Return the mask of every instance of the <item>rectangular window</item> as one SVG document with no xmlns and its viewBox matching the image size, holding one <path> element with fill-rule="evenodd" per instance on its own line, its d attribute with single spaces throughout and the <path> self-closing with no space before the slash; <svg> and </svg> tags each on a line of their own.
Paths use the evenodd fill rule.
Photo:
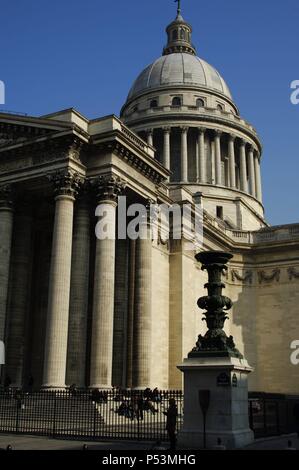
<svg viewBox="0 0 299 470">
<path fill-rule="evenodd" d="M 216 209 L 216 217 L 222 220 L 223 220 L 223 207 L 221 206 L 217 206 Z"/>
</svg>

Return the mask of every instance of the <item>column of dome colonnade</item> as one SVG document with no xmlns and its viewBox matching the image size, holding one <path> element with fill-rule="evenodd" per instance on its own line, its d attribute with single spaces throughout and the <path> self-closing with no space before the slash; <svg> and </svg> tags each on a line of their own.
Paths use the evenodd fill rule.
<svg viewBox="0 0 299 470">
<path fill-rule="evenodd" d="M 256 191 L 256 197 L 261 203 L 262 201 L 262 190 L 261 177 L 260 158 L 258 152 L 255 152 L 254 160 L 255 170 Z"/>
<path fill-rule="evenodd" d="M 231 188 L 235 189 L 236 187 L 236 169 L 235 148 L 235 137 L 233 134 L 229 134 L 228 154 L 229 162 L 230 185 Z"/>
<path fill-rule="evenodd" d="M 205 146 L 205 135 L 206 129 L 204 128 L 199 128 L 198 131 L 197 152 L 197 181 L 199 181 L 202 183 L 207 183 L 207 172 L 206 170 L 207 164 Z M 198 173 L 199 170 L 199 175 Z"/>
<path fill-rule="evenodd" d="M 10 185 L 2 185 L 0 188 L 0 280 L 1 278 L 0 287 L 0 341 L 5 342 L 5 330 L 7 314 L 8 288 L 9 282 L 10 266 L 11 252 L 12 238 L 14 215 L 12 195 L 12 189 Z M 0 372 L 1 370 L 1 364 L 0 366 Z"/>
<path fill-rule="evenodd" d="M 112 387 L 113 340 L 114 326 L 114 302 L 115 284 L 116 220 L 116 213 L 118 198 L 122 193 L 125 187 L 125 183 L 120 179 L 111 175 L 99 177 L 94 183 L 97 194 L 97 200 L 100 210 L 95 213 L 99 218 L 105 214 L 105 223 L 108 230 L 102 237 L 97 232 L 95 261 L 94 284 L 92 324 L 91 351 L 90 372 L 90 387 L 94 388 L 107 389 Z"/>
<path fill-rule="evenodd" d="M 164 143 L 163 152 L 163 164 L 169 171 L 170 169 L 170 139 L 171 129 L 170 127 L 166 127 L 164 128 L 163 129 L 163 145 Z"/>
<path fill-rule="evenodd" d="M 242 138 L 231 133 L 216 129 L 212 129 L 201 127 L 174 126 L 172 127 L 162 127 L 163 136 L 162 163 L 167 169 L 171 169 L 171 137 L 173 129 L 179 129 L 180 137 L 181 161 L 181 165 L 180 181 L 184 183 L 192 183 L 195 181 L 190 181 L 188 169 L 189 167 L 189 144 L 188 135 L 191 129 L 197 129 L 198 133 L 196 139 L 195 174 L 197 183 L 208 184 L 208 162 L 206 146 L 206 135 L 210 135 L 210 144 L 213 149 L 210 164 L 214 169 L 214 184 L 240 190 L 251 195 L 262 202 L 261 178 L 260 169 L 260 158 L 258 150 L 249 142 Z M 226 176 L 225 181 L 223 181 L 223 142 L 227 143 L 227 162 L 228 166 L 225 172 Z M 148 143 L 155 146 L 155 131 L 161 128 L 155 128 L 146 130 Z"/>
<path fill-rule="evenodd" d="M 82 182 L 82 178 L 77 174 L 68 170 L 63 170 L 49 176 L 55 186 L 55 213 L 52 246 L 52 250 L 49 285 L 45 348 L 43 378 L 43 388 L 65 388 L 66 372 L 68 331 L 72 253 L 73 225 L 74 204 L 77 193 Z"/>
<path fill-rule="evenodd" d="M 221 161 L 222 163 L 221 146 L 221 140 L 222 132 L 219 130 L 215 130 L 214 142 L 215 148 L 215 175 L 216 185 L 222 185 L 222 166 Z"/>
</svg>

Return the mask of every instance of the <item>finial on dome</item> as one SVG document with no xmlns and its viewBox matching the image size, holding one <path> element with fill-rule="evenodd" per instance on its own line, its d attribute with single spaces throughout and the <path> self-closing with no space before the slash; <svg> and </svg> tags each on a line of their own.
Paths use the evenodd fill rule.
<svg viewBox="0 0 299 470">
<path fill-rule="evenodd" d="M 178 3 L 177 12 L 177 16 L 180 16 L 181 14 L 181 0 L 175 0 L 175 3 Z"/>
<path fill-rule="evenodd" d="M 181 0 L 174 0 L 178 5 L 177 11 L 177 15 L 174 21 L 168 26 L 166 30 L 168 37 L 168 42 L 163 51 L 163 55 L 166 55 L 174 53 L 187 53 L 192 55 L 196 55 L 196 51 L 194 47 L 191 42 L 191 37 L 192 29 L 191 25 L 186 22 L 183 18 L 181 14 Z"/>
</svg>

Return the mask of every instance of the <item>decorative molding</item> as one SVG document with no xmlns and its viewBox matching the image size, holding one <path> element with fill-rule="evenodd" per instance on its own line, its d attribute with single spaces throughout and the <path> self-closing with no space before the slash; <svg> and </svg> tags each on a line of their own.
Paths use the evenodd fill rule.
<svg viewBox="0 0 299 470">
<path fill-rule="evenodd" d="M 289 279 L 290 281 L 294 279 L 299 279 L 299 271 L 297 271 L 295 267 L 289 267 L 288 269 L 288 273 Z"/>
<path fill-rule="evenodd" d="M 229 271 L 227 270 L 223 270 L 221 274 L 222 274 L 222 275 L 227 281 L 229 278 Z"/>
<path fill-rule="evenodd" d="M 274 281 L 279 282 L 280 280 L 280 276 L 281 270 L 278 268 L 277 268 L 273 270 L 271 274 L 268 274 L 264 271 L 258 271 L 258 275 L 259 283 L 261 284 L 264 282 L 270 282 Z"/>
<path fill-rule="evenodd" d="M 241 275 L 238 270 L 234 269 L 232 269 L 231 272 L 232 281 L 235 282 L 236 280 L 241 282 L 246 283 L 252 284 L 253 280 L 253 271 L 249 270 L 245 271 L 244 275 Z"/>
<path fill-rule="evenodd" d="M 148 163 L 140 158 L 139 156 L 133 153 L 124 146 L 118 142 L 113 146 L 111 146 L 110 150 L 114 151 L 116 154 L 134 168 L 156 184 L 158 185 L 165 181 L 165 177 Z"/>
</svg>

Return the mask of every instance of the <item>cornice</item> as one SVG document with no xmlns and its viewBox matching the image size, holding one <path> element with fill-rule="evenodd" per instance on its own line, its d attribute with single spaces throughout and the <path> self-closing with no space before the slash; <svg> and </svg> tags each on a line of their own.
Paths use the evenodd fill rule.
<svg viewBox="0 0 299 470">
<path fill-rule="evenodd" d="M 189 121 L 198 123 L 193 127 L 201 127 L 205 123 L 209 123 L 218 126 L 225 126 L 233 130 L 236 130 L 245 134 L 255 142 L 258 148 L 260 153 L 262 153 L 263 147 L 258 135 L 253 131 L 243 125 L 231 120 L 216 116 L 202 114 L 202 115 L 189 113 L 169 114 L 164 114 L 146 116 L 129 121 L 129 122 L 125 124 L 131 128 L 143 126 L 145 127 L 149 126 L 160 128 L 160 127 L 169 126 L 169 122 L 177 121 L 177 126 L 171 126 L 174 127 L 179 127 L 185 123 L 186 126 Z M 207 131 L 215 129 L 207 127 Z"/>
</svg>

